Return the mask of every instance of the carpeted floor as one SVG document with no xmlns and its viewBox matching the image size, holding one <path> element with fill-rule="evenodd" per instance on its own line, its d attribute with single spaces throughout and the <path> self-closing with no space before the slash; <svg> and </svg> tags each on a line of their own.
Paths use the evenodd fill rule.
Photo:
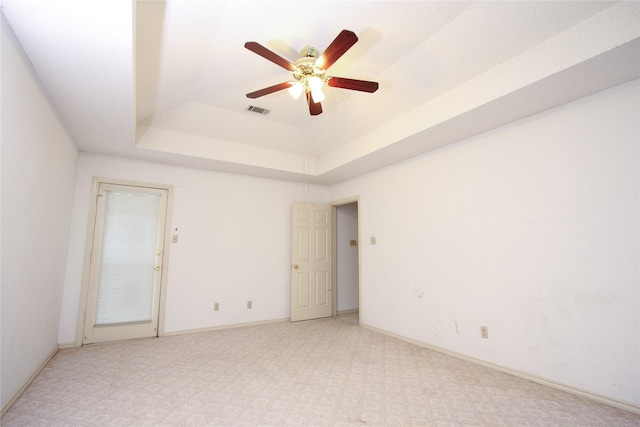
<svg viewBox="0 0 640 427">
<path fill-rule="evenodd" d="M 524 380 L 393 338 L 358 326 L 351 320 L 328 319 L 295 323 L 284 322 L 176 336 L 88 346 L 59 352 L 1 420 L 3 426 L 446 426 L 640 426 L 640 416 Z"/>
</svg>

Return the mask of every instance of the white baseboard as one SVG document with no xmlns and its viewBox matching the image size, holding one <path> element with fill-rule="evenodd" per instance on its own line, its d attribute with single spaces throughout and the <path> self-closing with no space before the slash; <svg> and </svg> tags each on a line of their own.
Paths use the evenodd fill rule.
<svg viewBox="0 0 640 427">
<path fill-rule="evenodd" d="M 359 311 L 358 307 L 353 309 L 352 309 L 337 311 L 336 315 L 343 315 L 347 314 L 358 313 Z"/>
<path fill-rule="evenodd" d="M 75 344 L 77 343 L 73 342 L 68 342 L 66 343 L 60 343 L 58 344 L 58 348 L 61 350 L 71 349 L 72 348 L 76 348 L 81 347 Z"/>
<path fill-rule="evenodd" d="M 220 330 L 243 327 L 261 325 L 274 323 L 287 322 L 291 320 L 288 317 L 283 319 L 278 319 L 244 323 L 232 324 L 209 327 L 194 329 L 177 331 L 169 332 L 165 332 L 163 336 L 171 336 L 203 332 Z"/>
<path fill-rule="evenodd" d="M 290 321 L 289 317 L 284 319 L 278 319 L 244 323 L 224 325 L 194 329 L 166 332 L 158 337 L 169 336 L 173 336 L 218 330 L 219 330 L 266 324 Z M 81 347 L 74 342 L 64 343 L 58 344 L 59 349 L 62 350 Z M 111 342 L 105 342 L 103 343 L 94 343 L 97 344 L 108 344 Z M 154 337 L 146 337 L 150 339 Z M 147 338 L 139 338 L 143 340 Z M 118 342 L 117 340 L 112 342 Z"/>
<path fill-rule="evenodd" d="M 49 362 L 55 355 L 59 351 L 59 347 L 57 344 L 54 349 L 50 353 L 38 366 L 27 380 L 6 404 L 2 406 L 0 417 L 4 415 L 25 391 L 42 370 Z"/>
<path fill-rule="evenodd" d="M 543 385 L 585 398 L 614 407 L 640 415 L 640 406 L 630 403 L 611 398 L 586 390 L 558 382 L 554 380 L 538 376 L 498 365 L 468 356 L 460 353 L 407 338 L 400 335 L 360 323 L 360 326 L 376 332 L 402 340 L 407 342 L 461 359 L 487 367 L 536 383 Z"/>
</svg>

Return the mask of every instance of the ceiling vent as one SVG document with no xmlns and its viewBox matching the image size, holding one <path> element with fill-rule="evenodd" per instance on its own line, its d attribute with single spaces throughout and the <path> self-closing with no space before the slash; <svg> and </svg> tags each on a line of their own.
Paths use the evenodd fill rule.
<svg viewBox="0 0 640 427">
<path fill-rule="evenodd" d="M 270 112 L 270 110 L 263 108 L 251 105 L 249 107 L 248 105 L 247 111 L 255 112 L 264 115 L 268 115 Z"/>
</svg>

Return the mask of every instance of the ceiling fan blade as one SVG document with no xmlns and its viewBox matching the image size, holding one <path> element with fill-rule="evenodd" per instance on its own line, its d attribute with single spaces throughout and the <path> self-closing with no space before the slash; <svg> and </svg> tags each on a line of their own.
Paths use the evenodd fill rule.
<svg viewBox="0 0 640 427">
<path fill-rule="evenodd" d="M 291 82 L 285 82 L 265 88 L 246 94 L 247 97 L 254 99 L 266 95 L 285 89 L 287 89 L 291 86 Z"/>
<path fill-rule="evenodd" d="M 294 71 L 295 65 L 288 60 L 280 56 L 274 52 L 270 50 L 256 42 L 251 41 L 245 43 L 244 47 L 253 52 L 276 64 L 277 65 L 290 71 Z"/>
<path fill-rule="evenodd" d="M 307 102 L 309 106 L 309 110 L 311 115 L 318 115 L 322 113 L 322 110 L 321 103 L 317 102 L 319 103 L 314 102 L 312 97 L 310 93 L 306 91 L 306 96 Z"/>
<path fill-rule="evenodd" d="M 336 77 L 330 77 L 327 82 L 328 86 L 372 93 L 378 89 L 379 85 L 377 82 L 360 80 L 346 78 Z"/>
<path fill-rule="evenodd" d="M 341 32 L 327 48 L 318 59 L 315 65 L 324 70 L 327 70 L 334 63 L 351 47 L 359 40 L 354 32 L 347 30 L 342 30 Z"/>
</svg>

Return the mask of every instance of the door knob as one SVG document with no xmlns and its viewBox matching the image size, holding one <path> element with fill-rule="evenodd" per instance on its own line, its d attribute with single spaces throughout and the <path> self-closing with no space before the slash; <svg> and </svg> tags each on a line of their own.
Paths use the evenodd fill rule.
<svg viewBox="0 0 640 427">
<path fill-rule="evenodd" d="M 294 269 L 298 269 L 300 267 L 296 264 L 294 265 L 293 266 Z"/>
<path fill-rule="evenodd" d="M 154 267 L 155 271 L 159 271 L 160 269 L 160 267 L 161 266 L 157 265 Z"/>
</svg>

